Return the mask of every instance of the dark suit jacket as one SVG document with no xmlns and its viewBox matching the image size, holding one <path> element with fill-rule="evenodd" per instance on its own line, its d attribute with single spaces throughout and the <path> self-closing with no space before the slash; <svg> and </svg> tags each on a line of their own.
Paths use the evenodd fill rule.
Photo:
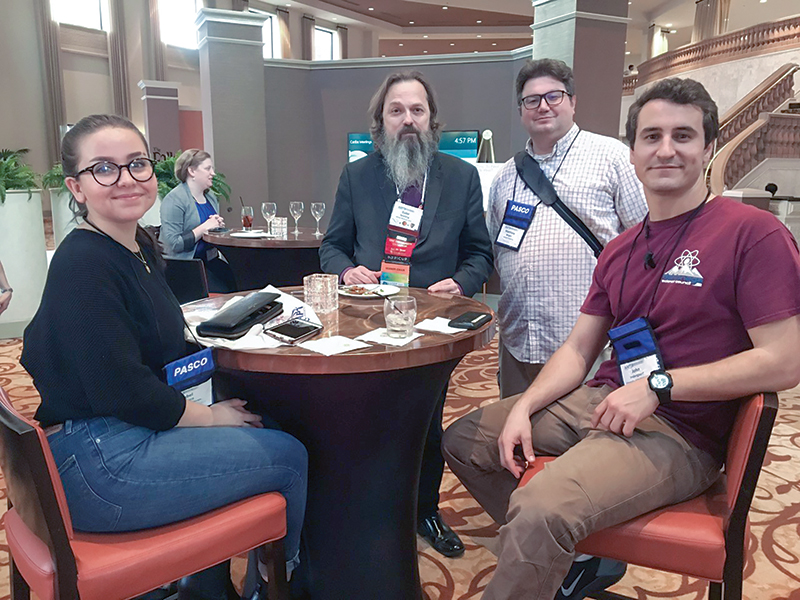
<svg viewBox="0 0 800 600">
<path fill-rule="evenodd" d="M 485 222 L 479 178 L 476 168 L 460 159 L 436 152 L 432 161 L 427 184 L 419 239 L 411 257 L 410 286 L 424 288 L 440 280 L 452 277 L 461 287 L 466 296 L 473 296 L 490 276 L 493 268 L 492 248 Z M 341 175 L 329 227 L 320 247 L 321 270 L 339 275 L 348 267 L 363 265 L 372 270 L 380 270 L 391 211 L 397 197 L 396 187 L 390 178 L 380 154 L 375 153 L 345 166 Z"/>
</svg>

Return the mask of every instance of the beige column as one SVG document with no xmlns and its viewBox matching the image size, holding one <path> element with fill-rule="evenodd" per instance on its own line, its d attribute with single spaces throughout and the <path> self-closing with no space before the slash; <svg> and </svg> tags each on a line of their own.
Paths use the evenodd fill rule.
<svg viewBox="0 0 800 600">
<path fill-rule="evenodd" d="M 260 14 L 209 9 L 201 9 L 196 22 L 198 29 L 204 147 L 212 156 L 218 171 L 224 173 L 232 189 L 232 198 L 238 205 L 238 197 L 242 196 L 244 203 L 253 207 L 258 215 L 260 204 L 268 198 L 267 173 L 266 107 L 262 30 L 265 17 Z"/>
<path fill-rule="evenodd" d="M 178 90 L 179 86 L 177 82 L 154 81 L 140 81 L 138 85 L 143 93 L 145 132 L 152 154 L 157 159 L 177 152 L 180 148 L 179 107 Z"/>
<path fill-rule="evenodd" d="M 535 9 L 533 29 L 533 58 L 553 58 L 562 60 L 572 67 L 575 75 L 577 104 L 576 109 L 576 121 L 581 128 L 618 138 L 624 62 L 625 40 L 628 20 L 628 0 L 532 0 Z"/>
</svg>

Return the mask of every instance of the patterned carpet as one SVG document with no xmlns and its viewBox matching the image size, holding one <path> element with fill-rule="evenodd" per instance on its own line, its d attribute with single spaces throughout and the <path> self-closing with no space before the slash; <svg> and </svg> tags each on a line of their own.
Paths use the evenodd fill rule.
<svg viewBox="0 0 800 600">
<path fill-rule="evenodd" d="M 800 600 L 800 387 L 781 395 L 780 409 L 768 454 L 750 514 L 751 528 L 745 572 L 744 595 L 745 600 Z M 494 570 L 495 558 L 491 551 L 497 544 L 497 528 L 451 473 L 446 472 L 442 489 L 442 510 L 447 521 L 459 532 L 467 547 L 467 553 L 460 559 L 446 559 L 434 552 L 423 542 L 419 541 L 419 556 L 424 590 L 429 600 L 466 600 L 479 599 Z M 445 414 L 445 425 L 496 398 L 497 347 L 493 343 L 489 348 L 467 355 L 452 377 Z M 631 566 L 625 578 L 613 589 L 641 600 L 673 599 L 698 600 L 706 598 L 707 586 L 704 582 Z M 18 363 L 21 346 L 20 340 L 0 340 L 0 386 L 6 389 L 17 407 L 31 415 L 40 401 L 30 379 Z M 8 558 L 4 532 L 0 532 L 0 600 L 8 599 L 7 563 Z M 234 575 L 242 574 L 243 560 L 234 564 Z M 5 485 L 0 478 L 0 494 L 5 495 Z"/>
</svg>

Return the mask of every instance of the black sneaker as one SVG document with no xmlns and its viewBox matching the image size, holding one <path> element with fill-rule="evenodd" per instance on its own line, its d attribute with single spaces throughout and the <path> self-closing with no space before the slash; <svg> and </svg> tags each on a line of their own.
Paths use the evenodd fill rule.
<svg viewBox="0 0 800 600">
<path fill-rule="evenodd" d="M 555 596 L 555 600 L 577 600 L 586 598 L 589 594 L 606 589 L 622 579 L 626 571 L 627 563 L 605 558 L 592 557 L 588 560 L 573 563 L 564 581 Z"/>
</svg>

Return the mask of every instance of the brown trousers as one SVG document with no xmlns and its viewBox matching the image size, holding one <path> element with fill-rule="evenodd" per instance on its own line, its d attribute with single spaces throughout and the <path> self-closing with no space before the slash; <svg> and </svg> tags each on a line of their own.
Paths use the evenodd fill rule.
<svg viewBox="0 0 800 600">
<path fill-rule="evenodd" d="M 500 465 L 497 440 L 510 410 L 519 396 L 513 396 L 480 409 L 460 419 L 445 431 L 443 450 L 447 462 L 468 490 L 495 520 L 503 525 L 500 530 L 500 551 L 496 571 L 483 596 L 483 600 L 552 600 L 572 564 L 575 545 L 594 531 L 609 527 L 663 506 L 684 501 L 700 494 L 714 482 L 719 474 L 719 465 L 707 454 L 695 448 L 659 417 L 651 416 L 639 425 L 631 438 L 590 428 L 590 419 L 595 408 L 612 390 L 608 388 L 581 387 L 534 414 L 531 419 L 534 450 L 538 454 L 558 457 L 524 487 L 517 489 L 517 480 Z"/>
</svg>

